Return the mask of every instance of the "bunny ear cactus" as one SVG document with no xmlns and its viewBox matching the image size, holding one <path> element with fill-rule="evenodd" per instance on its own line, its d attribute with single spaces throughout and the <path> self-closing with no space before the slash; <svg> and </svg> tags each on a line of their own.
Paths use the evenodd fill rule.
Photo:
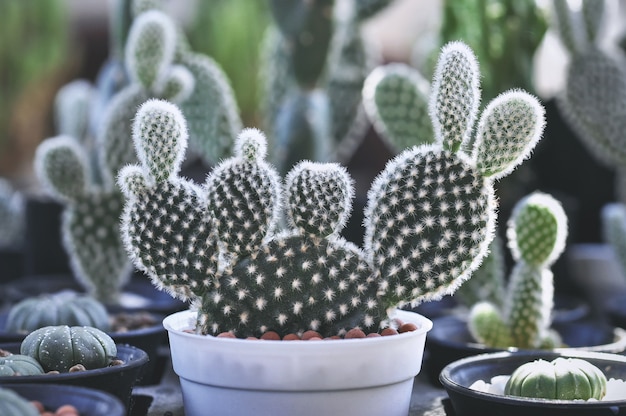
<svg viewBox="0 0 626 416">
<path fill-rule="evenodd" d="M 626 128 L 626 68 L 623 54 L 607 52 L 601 48 L 599 33 L 605 7 L 605 1 L 583 0 L 581 12 L 573 12 L 569 7 L 566 0 L 554 0 L 555 22 L 562 42 L 571 58 L 567 71 L 565 88 L 558 98 L 557 103 L 565 119 L 596 158 L 610 167 L 615 168 L 626 164 L 626 144 L 623 132 Z"/>
<path fill-rule="evenodd" d="M 378 59 L 373 48 L 362 38 L 361 29 L 363 21 L 384 8 L 391 1 L 325 0 L 288 2 L 279 0 L 270 2 L 275 24 L 268 30 L 264 44 L 262 80 L 265 98 L 264 118 L 267 129 L 275 140 L 273 147 L 277 148 L 276 162 L 282 175 L 303 158 L 319 161 L 328 161 L 334 158 L 346 159 L 354 151 L 368 126 L 361 106 L 361 92 L 364 80 Z"/>
<path fill-rule="evenodd" d="M 430 85 L 418 71 L 405 64 L 396 63 L 378 67 L 372 71 L 365 81 L 363 89 L 363 103 L 366 114 L 376 130 L 396 153 L 411 146 L 426 143 L 432 143 L 434 139 L 428 106 Z"/>
<path fill-rule="evenodd" d="M 537 348 L 558 345 L 559 341 L 550 330 L 554 290 L 552 273 L 549 268 L 564 250 L 567 233 L 567 218 L 560 203 L 550 195 L 537 192 L 524 198 L 518 202 L 508 223 L 507 234 L 511 251 L 516 264 L 511 273 L 504 305 L 502 309 L 487 303 L 479 303 L 473 307 L 470 316 L 470 330 L 477 340 L 493 347 Z"/>
<path fill-rule="evenodd" d="M 626 271 L 626 207 L 621 203 L 609 203 L 604 206 L 601 211 L 602 233 L 604 241 L 608 243 L 612 248 L 615 254 L 615 256 L 623 271 Z"/>
<path fill-rule="evenodd" d="M 482 114 L 474 155 L 466 155 L 452 132 L 464 136 L 472 128 L 478 102 L 477 67 L 469 48 L 453 43 L 442 52 L 442 64 L 430 108 L 440 122 L 436 143 L 406 150 L 387 165 L 370 190 L 365 222 L 367 239 L 364 250 L 338 236 L 349 217 L 354 185 L 346 170 L 337 164 L 301 161 L 287 174 L 284 187 L 275 170 L 265 161 L 266 140 L 258 130 L 246 129 L 237 138 L 234 155 L 216 166 L 201 188 L 177 176 L 186 137 L 186 124 L 181 112 L 173 104 L 155 100 L 146 102 L 137 113 L 133 138 L 141 164 L 128 166 L 121 171 L 118 180 L 127 198 L 121 227 L 126 247 L 136 265 L 148 273 L 157 286 L 183 298 L 190 298 L 198 308 L 197 332 L 213 334 L 230 331 L 240 337 L 257 336 L 269 329 L 283 334 L 315 329 L 325 336 L 340 334 L 353 325 L 376 330 L 385 325 L 388 310 L 402 305 L 432 299 L 453 291 L 479 264 L 492 238 L 495 220 L 492 180 L 506 174 L 526 156 L 541 134 L 544 116 L 535 98 L 517 91 L 503 96 Z M 282 211 L 287 229 L 278 230 Z M 508 140 L 506 146 L 494 142 Z"/>
<path fill-rule="evenodd" d="M 67 136 L 59 136 L 43 141 L 37 149 L 35 157 L 35 169 L 38 177 L 45 188 L 55 197 L 65 205 L 62 220 L 62 230 L 63 242 L 70 258 L 73 271 L 78 280 L 95 297 L 105 303 L 117 303 L 120 289 L 130 278 L 131 265 L 121 242 L 119 231 L 119 218 L 123 204 L 123 199 L 119 191 L 110 184 L 108 186 L 95 183 L 85 149 L 74 138 Z"/>
</svg>

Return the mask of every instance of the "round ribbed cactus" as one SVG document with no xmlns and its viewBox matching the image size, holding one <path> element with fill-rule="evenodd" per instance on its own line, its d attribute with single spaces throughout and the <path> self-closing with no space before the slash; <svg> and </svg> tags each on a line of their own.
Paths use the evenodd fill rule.
<svg viewBox="0 0 626 416">
<path fill-rule="evenodd" d="M 284 186 L 275 170 L 266 162 L 266 138 L 256 129 L 245 129 L 235 141 L 235 154 L 215 167 L 201 188 L 177 175 L 187 134 L 183 114 L 173 104 L 157 100 L 146 101 L 137 113 L 133 138 L 141 164 L 126 166 L 117 179 L 127 199 L 121 226 L 127 250 L 137 267 L 145 271 L 157 286 L 183 298 L 190 298 L 198 308 L 197 332 L 214 334 L 229 331 L 241 338 L 271 330 L 283 334 L 314 329 L 325 335 L 335 335 L 354 325 L 375 330 L 386 324 L 388 310 L 409 303 L 415 303 L 453 292 L 476 268 L 487 251 L 495 225 L 493 180 L 505 175 L 526 157 L 541 135 L 544 113 L 535 98 L 516 90 L 503 95 L 483 112 L 471 153 L 464 153 L 462 143 L 469 138 L 478 104 L 477 67 L 470 50 L 462 44 L 451 44 L 444 50 L 431 104 L 431 112 L 440 120 L 435 143 L 406 150 L 389 163 L 372 185 L 366 210 L 366 243 L 363 250 L 339 236 L 349 216 L 354 191 L 351 177 L 338 164 L 300 161 L 287 173 Z"/>
<path fill-rule="evenodd" d="M 10 354 L 5 356 L 0 356 L 0 376 L 23 376 L 44 374 L 44 370 L 37 360 L 28 355 L 16 354 Z"/>
<path fill-rule="evenodd" d="M 558 345 L 559 341 L 554 332 L 550 330 L 554 290 L 553 276 L 550 267 L 564 250 L 567 233 L 567 218 L 560 203 L 548 194 L 536 192 L 518 201 L 508 222 L 507 235 L 513 259 L 516 263 L 510 275 L 506 295 L 501 307 L 480 303 L 474 306 L 470 314 L 469 327 L 475 339 L 490 346 L 499 347 L 537 348 Z M 510 344 L 493 343 L 493 339 L 502 340 L 509 338 Z M 489 326 L 489 321 L 495 325 Z M 504 334 L 493 335 L 500 332 Z"/>
<path fill-rule="evenodd" d="M 23 398 L 13 391 L 6 388 L 0 388 L 0 414 L 7 416 L 38 416 L 41 414 L 31 401 Z"/>
<path fill-rule="evenodd" d="M 70 368 L 81 363 L 87 370 L 107 367 L 117 355 L 117 347 L 109 335 L 96 328 L 85 326 L 73 326 L 61 325 L 40 328 L 30 333 L 22 342 L 20 348 L 20 353 L 32 357 L 40 363 L 44 371 L 51 371 L 68 372 Z"/>
<path fill-rule="evenodd" d="M 505 386 L 505 394 L 515 396 L 534 398 L 560 400 L 587 400 L 591 399 L 600 400 L 606 395 L 607 383 L 606 377 L 599 368 L 583 359 L 558 357 L 552 361 L 538 360 L 521 365 L 511 375 Z"/>
<path fill-rule="evenodd" d="M 104 305 L 92 297 L 71 292 L 59 292 L 54 294 L 48 294 L 27 298 L 17 303 L 10 308 L 5 327 L 6 332 L 28 333 L 42 327 L 57 325 L 82 326 L 92 326 L 104 331 L 108 330 L 110 326 L 108 313 Z"/>
</svg>

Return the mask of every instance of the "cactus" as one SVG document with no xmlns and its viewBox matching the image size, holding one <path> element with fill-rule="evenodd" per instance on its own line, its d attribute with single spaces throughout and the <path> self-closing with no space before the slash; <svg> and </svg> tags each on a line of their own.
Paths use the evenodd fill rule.
<svg viewBox="0 0 626 416">
<path fill-rule="evenodd" d="M 377 67 L 369 74 L 364 83 L 363 92 L 363 105 L 367 116 L 380 136 L 384 139 L 392 150 L 396 153 L 408 147 L 425 143 L 432 143 L 434 139 L 431 122 L 429 117 L 428 106 L 430 85 L 418 71 L 405 64 L 395 63 Z"/>
<path fill-rule="evenodd" d="M 550 267 L 564 250 L 567 233 L 567 218 L 560 203 L 549 194 L 535 192 L 517 202 L 507 227 L 507 235 L 512 256 L 516 263 L 511 273 L 503 306 L 498 307 L 488 302 L 480 302 L 473 306 L 469 318 L 470 331 L 476 340 L 492 347 L 506 348 L 511 346 L 521 348 L 536 348 L 558 346 L 560 341 L 557 334 L 550 329 L 554 290 L 553 277 Z"/>
<path fill-rule="evenodd" d="M 611 246 L 615 254 L 615 257 L 624 275 L 626 275 L 626 206 L 622 203 L 607 203 L 601 210 L 602 235 L 605 242 Z"/>
<path fill-rule="evenodd" d="M 40 414 L 39 410 L 31 401 L 24 398 L 8 388 L 0 388 L 0 414 L 7 416 L 39 416 Z"/>
<path fill-rule="evenodd" d="M 508 91 L 492 102 L 481 115 L 471 154 L 465 153 L 462 146 L 475 124 L 479 100 L 477 63 L 471 50 L 462 43 L 450 43 L 442 52 L 430 104 L 436 142 L 405 150 L 392 160 L 374 181 L 369 192 L 365 214 L 366 239 L 362 249 L 339 236 L 350 214 L 354 184 L 344 168 L 334 163 L 300 161 L 288 172 L 283 186 L 278 173 L 266 161 L 267 141 L 257 129 L 244 129 L 235 142 L 235 155 L 217 165 L 201 187 L 177 175 L 188 138 L 184 116 L 174 104 L 154 99 L 143 104 L 135 117 L 133 137 L 140 164 L 127 166 L 120 173 L 117 181 L 126 198 L 121 228 L 127 250 L 135 265 L 149 275 L 154 284 L 198 308 L 197 333 L 213 334 L 228 331 L 239 337 L 257 336 L 269 329 L 283 334 L 315 329 L 325 336 L 339 334 L 354 326 L 376 330 L 387 324 L 387 311 L 403 305 L 434 299 L 454 291 L 478 267 L 492 239 L 496 220 L 493 181 L 506 175 L 527 156 L 540 137 L 544 123 L 543 109 L 535 98 L 521 91 Z"/>
<path fill-rule="evenodd" d="M 360 31 L 363 21 L 387 6 L 392 1 L 334 0 L 299 1 L 271 0 L 270 4 L 274 25 L 268 29 L 262 51 L 262 70 L 261 74 L 264 93 L 264 123 L 269 136 L 274 138 L 274 162 L 283 176 L 295 163 L 304 158 L 317 161 L 346 160 L 358 145 L 366 130 L 367 126 L 361 103 L 361 91 L 365 79 L 379 58 L 373 46 L 364 41 Z"/>
<path fill-rule="evenodd" d="M 565 0 L 554 0 L 555 22 L 561 40 L 571 58 L 566 75 L 565 88 L 558 97 L 557 103 L 564 119 L 595 158 L 613 169 L 626 165 L 626 141 L 623 132 L 626 127 L 626 69 L 623 52 L 617 49 L 613 53 L 603 50 L 600 44 L 599 31 L 603 17 L 605 5 L 604 1 L 583 0 L 581 12 L 573 13 Z"/>
<path fill-rule="evenodd" d="M 44 371 L 39 362 L 30 356 L 19 354 L 0 355 L 0 376 L 16 376 L 20 375 L 23 376 L 44 374 Z"/>
<path fill-rule="evenodd" d="M 600 400 L 605 396 L 607 389 L 607 379 L 603 372 L 596 366 L 583 359 L 559 357 L 549 362 L 541 359 L 521 365 L 512 374 L 505 386 L 505 394 L 509 395 L 525 397 L 558 400 Z"/>
<path fill-rule="evenodd" d="M 24 210 L 24 203 L 22 194 L 14 189 L 8 180 L 0 177 L 0 248 L 20 247 L 23 244 L 25 223 Z"/>
<path fill-rule="evenodd" d="M 98 329 L 87 326 L 76 326 L 60 325 L 58 326 L 48 326 L 37 329 L 25 337 L 20 346 L 20 354 L 34 358 L 45 371 L 58 371 L 66 374 L 74 365 L 81 364 L 88 370 L 107 367 L 116 356 L 117 352 L 116 344 L 110 336 Z"/>
</svg>

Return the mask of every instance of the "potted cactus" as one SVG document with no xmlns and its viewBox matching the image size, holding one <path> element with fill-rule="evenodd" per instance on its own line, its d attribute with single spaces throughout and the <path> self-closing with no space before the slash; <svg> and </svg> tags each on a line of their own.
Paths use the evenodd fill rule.
<svg viewBox="0 0 626 416">
<path fill-rule="evenodd" d="M 141 106 L 134 120 L 133 139 L 140 164 L 123 167 L 117 179 L 126 199 L 120 230 L 131 259 L 160 288 L 192 303 L 192 309 L 168 316 L 163 323 L 169 333 L 173 367 L 181 379 L 186 415 L 204 414 L 208 408 L 220 414 L 339 413 L 349 406 L 360 414 L 407 415 L 413 378 L 420 371 L 422 350 L 431 321 L 415 313 L 397 310 L 400 306 L 431 300 L 453 292 L 479 265 L 493 237 L 496 221 L 493 182 L 509 173 L 526 158 L 541 136 L 544 123 L 542 108 L 534 97 L 521 91 L 509 91 L 490 103 L 479 119 L 475 138 L 469 140 L 478 117 L 479 93 L 478 65 L 470 48 L 456 41 L 442 49 L 429 106 L 435 133 L 434 143 L 407 149 L 391 161 L 372 184 L 365 213 L 367 230 L 363 249 L 338 235 L 349 217 L 353 195 L 352 180 L 339 164 L 300 161 L 282 180 L 274 168 L 265 161 L 267 145 L 264 135 L 256 129 L 244 129 L 235 140 L 234 155 L 217 165 L 201 186 L 178 175 L 187 143 L 187 126 L 182 112 L 173 103 L 151 99 Z M 412 322 L 415 330 L 389 337 L 315 342 L 295 342 L 240 339 L 254 337 L 300 338 L 313 329 L 320 338 L 353 335 L 355 328 L 374 334 L 398 321 Z"/>
<path fill-rule="evenodd" d="M 470 355 L 508 349 L 521 349 L 526 350 L 564 348 L 568 347 L 616 353 L 622 353 L 626 348 L 626 333 L 620 328 L 607 328 L 594 322 L 580 321 L 553 326 L 554 306 L 554 288 L 553 277 L 550 267 L 564 250 L 567 236 L 567 218 L 560 202 L 547 193 L 535 192 L 519 200 L 507 225 L 508 244 L 515 262 L 508 278 L 504 296 L 498 304 L 491 301 L 479 301 L 472 306 L 466 319 L 453 316 L 435 320 L 437 327 L 430 338 L 427 348 L 432 353 L 427 367 L 431 380 L 436 382 L 443 367 L 453 361 Z"/>
</svg>

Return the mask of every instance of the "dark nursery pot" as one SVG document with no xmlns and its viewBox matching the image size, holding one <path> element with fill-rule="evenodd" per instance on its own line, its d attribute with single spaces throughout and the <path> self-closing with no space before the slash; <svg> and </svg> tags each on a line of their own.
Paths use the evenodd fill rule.
<svg viewBox="0 0 626 416">
<path fill-rule="evenodd" d="M 103 391 L 116 397 L 122 402 L 127 410 L 131 410 L 132 402 L 132 390 L 142 375 L 143 370 L 149 359 L 146 352 L 133 346 L 117 344 L 117 357 L 125 364 L 98 369 L 68 373 L 35 375 L 27 376 L 0 376 L 0 384 L 15 385 L 44 384 L 58 384 L 85 387 Z M 11 343 L 9 344 L 0 344 L 0 349 L 6 350 L 12 353 L 19 353 L 20 343 Z"/>
<path fill-rule="evenodd" d="M 606 378 L 626 379 L 626 357 L 621 355 L 584 351 L 569 350 L 565 352 L 535 350 L 531 351 L 502 352 L 477 355 L 452 362 L 441 371 L 440 380 L 448 395 L 452 406 L 448 415 L 461 416 L 479 415 L 488 416 L 579 416 L 626 415 L 626 400 L 588 401 L 572 401 L 535 399 L 500 395 L 481 392 L 468 388 L 477 380 L 490 381 L 492 377 L 499 375 L 510 375 L 519 365 L 539 359 L 550 361 L 558 357 L 571 357 L 584 359 L 596 366 L 605 374 Z"/>
<path fill-rule="evenodd" d="M 116 344 L 127 345 L 139 348 L 147 354 L 149 358 L 142 373 L 142 377 L 139 381 L 139 385 L 155 384 L 155 378 L 159 376 L 155 373 L 156 365 L 160 357 L 159 352 L 159 348 L 167 342 L 167 333 L 161 322 L 165 316 L 157 314 L 151 314 L 154 325 L 144 328 L 136 329 L 120 332 L 107 332 Z M 0 314 L 0 343 L 21 343 L 27 334 L 23 333 L 7 332 L 5 330 L 8 313 Z"/>
<path fill-rule="evenodd" d="M 504 350 L 500 348 L 491 348 L 475 342 L 469 331 L 466 321 L 456 316 L 444 316 L 433 320 L 433 328 L 429 334 L 426 343 L 426 358 L 424 364 L 425 371 L 430 382 L 436 386 L 440 386 L 439 375 L 443 368 L 452 362 L 463 358 L 485 353 L 500 352 Z M 559 333 L 567 347 L 560 350 L 576 349 L 612 353 L 623 353 L 626 349 L 626 331 L 622 329 L 600 324 L 594 321 L 586 321 L 582 320 L 569 323 L 560 323 L 553 326 Z"/>
<path fill-rule="evenodd" d="M 38 401 L 43 405 L 46 410 L 54 410 L 64 405 L 71 405 L 75 407 L 81 416 L 125 416 L 127 411 L 122 402 L 116 397 L 108 393 L 102 391 L 84 387 L 50 384 L 0 384 L 0 388 L 12 390 L 25 399 L 31 401 Z"/>
</svg>

